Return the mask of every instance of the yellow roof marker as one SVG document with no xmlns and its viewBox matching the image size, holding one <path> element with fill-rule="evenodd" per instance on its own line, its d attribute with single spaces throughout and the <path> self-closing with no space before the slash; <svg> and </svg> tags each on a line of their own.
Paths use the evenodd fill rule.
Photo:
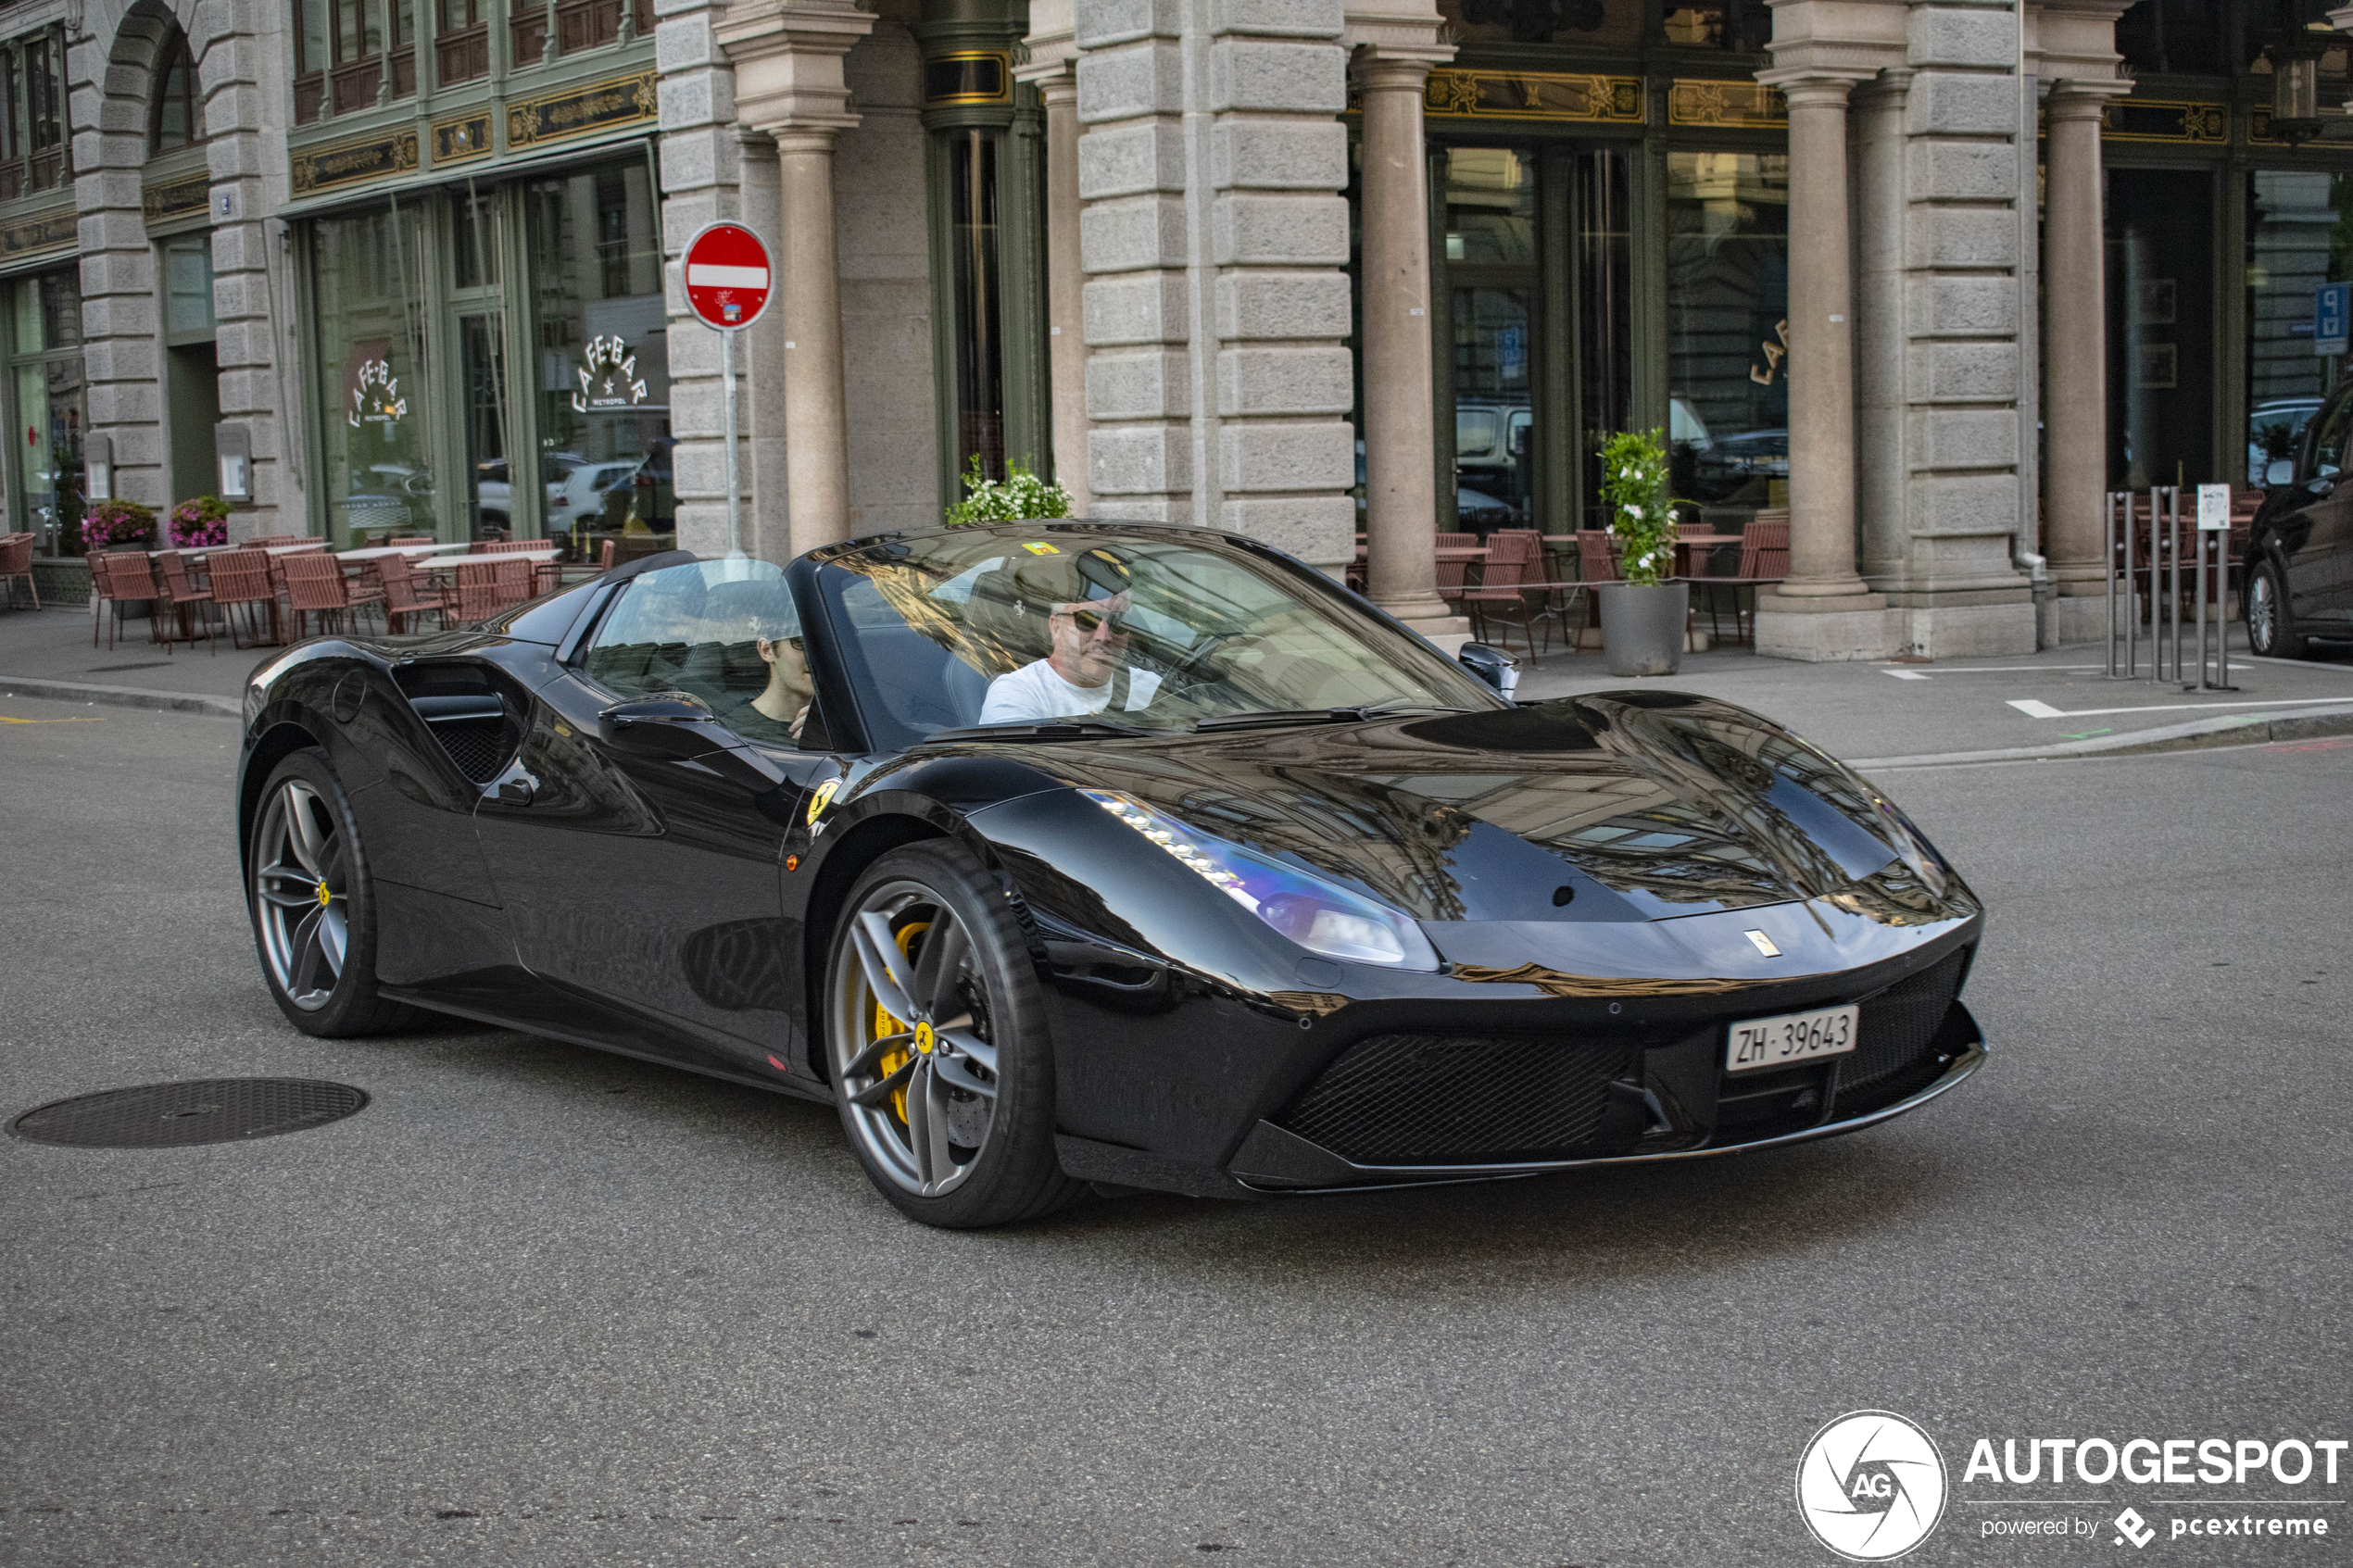
<svg viewBox="0 0 2353 1568">
<path fill-rule="evenodd" d="M 65 718 L 20 718 L 0 715 L 0 722 L 26 724 L 62 722 L 103 721 L 104 716 L 94 715 Z"/>
<path fill-rule="evenodd" d="M 1041 542 L 1025 542 L 1023 547 L 1034 555 L 1041 556 L 1057 555 L 1062 552 L 1051 543 Z"/>
</svg>

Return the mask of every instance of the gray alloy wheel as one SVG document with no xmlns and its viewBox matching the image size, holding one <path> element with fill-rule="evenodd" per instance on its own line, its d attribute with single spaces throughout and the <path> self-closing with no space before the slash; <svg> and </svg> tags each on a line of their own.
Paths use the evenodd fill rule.
<svg viewBox="0 0 2353 1568">
<path fill-rule="evenodd" d="M 944 1228 L 974 1228 L 1035 1219 L 1074 1201 L 1086 1188 L 1063 1173 L 1055 1149 L 1053 1061 L 1044 996 L 1009 886 L 970 849 L 943 838 L 911 844 L 882 855 L 853 884 L 832 935 L 824 1016 L 827 1059 L 838 1114 L 856 1156 L 879 1192 L 910 1219 Z"/>
<path fill-rule="evenodd" d="M 848 914 L 848 950 L 836 967 L 832 1012 L 836 1084 L 846 1099 L 844 1119 L 874 1166 L 909 1193 L 924 1198 L 944 1197 L 968 1180 L 989 1141 L 999 1096 L 998 1052 L 991 1041 L 988 993 L 975 961 L 973 938 L 961 920 L 932 890 L 912 880 L 893 880 L 873 887 Z"/>
<path fill-rule="evenodd" d="M 283 759 L 263 786 L 248 843 L 247 889 L 257 944 L 271 996 L 289 1021 L 307 1035 L 333 1037 L 390 1033 L 418 1020 L 416 1010 L 381 996 L 375 974 L 375 912 L 368 858 L 340 782 L 321 753 L 304 749 Z"/>
<path fill-rule="evenodd" d="M 278 783 L 262 814 L 253 883 L 254 904 L 263 957 L 272 979 L 293 1006 L 309 1013 L 327 1006 L 345 969 L 349 948 L 348 859 L 333 814 L 313 785 L 296 777 Z"/>
<path fill-rule="evenodd" d="M 2251 652 L 2266 657 L 2293 659 L 2303 657 L 2306 641 L 2295 630 L 2275 568 L 2267 561 L 2258 567 L 2248 581 L 2245 611 Z"/>
</svg>

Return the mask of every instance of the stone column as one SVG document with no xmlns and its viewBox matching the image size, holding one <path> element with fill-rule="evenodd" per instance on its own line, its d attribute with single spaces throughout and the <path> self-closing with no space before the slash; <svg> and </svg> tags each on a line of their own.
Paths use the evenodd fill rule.
<svg viewBox="0 0 2353 1568">
<path fill-rule="evenodd" d="M 109 41 L 89 33 L 69 46 L 66 67 L 73 205 L 79 219 L 81 319 L 87 427 L 111 439 L 113 454 L 112 496 L 162 509 L 171 502 L 161 421 L 162 358 L 154 253 L 143 221 L 140 168 L 145 157 L 146 106 L 165 22 L 156 17 L 136 17 Z"/>
<path fill-rule="evenodd" d="M 1790 117 L 1790 305 L 1791 558 L 1788 577 L 1776 593 L 1759 595 L 1755 624 L 1758 653 L 1813 660 L 1883 658 L 1895 650 L 1884 596 L 1869 592 L 1856 571 L 1855 407 L 1846 107 L 1857 73 L 1768 71 L 1757 80 L 1784 90 Z"/>
<path fill-rule="evenodd" d="M 1078 171 L 1079 129 L 1076 71 L 1067 66 L 1038 82 L 1045 113 L 1046 203 L 1045 216 L 1051 392 L 1055 476 L 1072 496 L 1074 515 L 1088 516 L 1093 500 L 1088 471 L 1088 419 L 1086 403 L 1086 347 L 1079 224 L 1081 203 Z"/>
<path fill-rule="evenodd" d="M 784 348 L 784 458 L 790 550 L 797 554 L 847 537 L 849 491 L 843 367 L 843 338 L 833 182 L 834 137 L 860 121 L 849 112 L 841 57 L 875 25 L 876 17 L 846 5 L 736 1 L 713 26 L 713 37 L 734 68 L 734 98 L 738 122 L 774 137 L 777 154 L 780 232 L 771 238 L 781 275 L 773 308 L 780 314 Z"/>
<path fill-rule="evenodd" d="M 1905 570 L 1910 547 L 1907 510 L 1906 257 L 1906 119 L 1911 70 L 1895 67 L 1856 90 L 1850 100 L 1856 130 L 1856 278 L 1857 433 L 1861 451 L 1868 455 L 1857 475 L 1861 568 L 1874 585 Z"/>
<path fill-rule="evenodd" d="M 1428 217 L 1422 104 L 1430 61 L 1366 50 L 1360 58 L 1358 80 L 1362 91 L 1361 253 L 1363 387 L 1362 431 L 1365 445 L 1369 591 L 1376 603 L 1428 635 L 1467 631 L 1435 592 L 1434 531 L 1436 516 Z"/>
<path fill-rule="evenodd" d="M 2105 595 L 2103 514 L 2108 470 L 2104 240 L 2100 132 L 2104 104 L 2118 89 L 2113 83 L 2087 90 L 2061 82 L 2045 100 L 2047 127 L 2043 274 L 2045 293 L 2046 412 L 2045 548 L 2060 594 L 2077 597 Z"/>
<path fill-rule="evenodd" d="M 777 133 L 782 194 L 782 293 L 779 300 L 785 338 L 785 430 L 787 501 L 792 552 L 799 554 L 847 537 L 848 472 L 841 321 L 833 202 L 834 132 L 829 128 L 790 129 Z"/>
</svg>

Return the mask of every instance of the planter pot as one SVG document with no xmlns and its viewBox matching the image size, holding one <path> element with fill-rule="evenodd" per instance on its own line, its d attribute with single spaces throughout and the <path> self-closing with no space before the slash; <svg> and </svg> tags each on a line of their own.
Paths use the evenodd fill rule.
<svg viewBox="0 0 2353 1568">
<path fill-rule="evenodd" d="M 1689 583 L 1678 582 L 1653 585 L 1610 583 L 1598 585 L 1604 651 L 1609 673 L 1619 676 L 1671 675 L 1677 672 L 1684 646 L 1689 606 Z"/>
</svg>

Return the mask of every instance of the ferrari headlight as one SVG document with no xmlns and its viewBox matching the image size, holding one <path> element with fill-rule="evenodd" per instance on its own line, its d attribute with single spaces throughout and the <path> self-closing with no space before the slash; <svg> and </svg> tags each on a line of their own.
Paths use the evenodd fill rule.
<svg viewBox="0 0 2353 1568">
<path fill-rule="evenodd" d="M 1125 794 L 1086 788 L 1081 793 L 1298 946 L 1330 958 L 1423 971 L 1437 971 L 1440 958 L 1412 918 L 1310 872 L 1224 840 L 1191 830 Z"/>
</svg>

